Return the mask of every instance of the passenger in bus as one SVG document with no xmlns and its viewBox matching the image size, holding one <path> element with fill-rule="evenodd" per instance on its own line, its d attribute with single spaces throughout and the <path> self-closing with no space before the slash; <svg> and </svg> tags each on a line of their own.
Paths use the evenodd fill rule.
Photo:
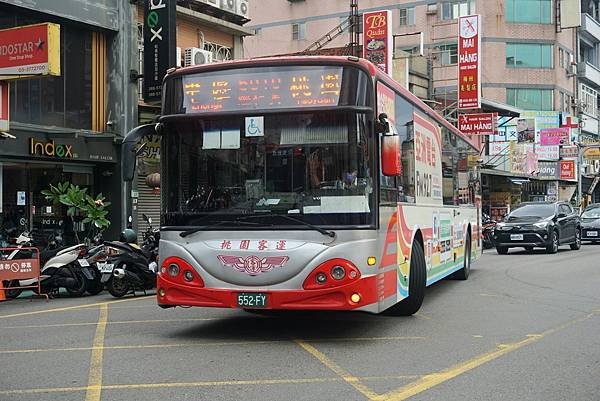
<svg viewBox="0 0 600 401">
<path fill-rule="evenodd" d="M 307 167 L 308 165 L 310 184 L 311 188 L 319 188 L 322 181 L 324 181 L 325 173 L 325 168 L 320 148 L 319 148 L 312 152 L 311 152 L 307 159 Z"/>
</svg>

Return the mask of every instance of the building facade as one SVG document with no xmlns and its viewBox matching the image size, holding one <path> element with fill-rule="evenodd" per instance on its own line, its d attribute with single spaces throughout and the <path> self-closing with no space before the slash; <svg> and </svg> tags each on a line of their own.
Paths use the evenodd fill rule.
<svg viewBox="0 0 600 401">
<path fill-rule="evenodd" d="M 577 106 L 581 104 L 581 86 L 578 82 L 577 64 L 579 44 L 577 28 L 561 29 L 559 3 L 554 0 L 501 0 L 492 2 L 483 0 L 418 1 L 358 0 L 359 13 L 385 9 L 392 10 L 395 58 L 401 58 L 406 52 L 418 55 L 423 37 L 423 56 L 430 62 L 430 104 L 452 122 L 457 120 L 458 56 L 458 17 L 478 13 L 482 19 L 481 83 L 482 109 L 459 112 L 496 111 L 500 117 L 498 134 L 481 140 L 484 206 L 490 214 L 494 205 L 503 204 L 503 214 L 520 202 L 534 200 L 571 200 L 576 189 L 577 174 L 569 175 L 573 155 L 561 150 L 562 146 L 547 147 L 540 142 L 541 130 L 568 127 L 571 144 L 577 140 L 579 135 Z M 343 0 L 336 1 L 296 0 L 290 1 L 266 0 L 250 8 L 256 15 L 250 26 L 256 29 L 256 35 L 246 41 L 246 55 L 252 57 L 303 51 L 346 18 L 350 11 L 350 2 Z M 349 43 L 349 35 L 342 34 L 325 46 L 340 47 Z M 584 116 L 586 129 L 597 133 L 598 123 L 592 115 Z M 260 6 L 270 9 L 268 14 L 258 12 Z M 517 133 L 524 130 L 532 134 L 526 137 Z M 591 76 L 587 85 L 600 81 Z M 585 79 L 585 73 L 579 70 L 579 79 Z M 596 98 L 593 91 L 587 91 L 592 99 Z M 541 173 L 549 169 L 557 174 Z"/>
<path fill-rule="evenodd" d="M 180 66 L 217 62 L 243 58 L 244 54 L 245 38 L 253 34 L 254 30 L 244 27 L 251 15 L 248 5 L 252 3 L 247 0 L 223 1 L 197 0 L 199 1 L 177 1 L 176 12 L 176 66 Z M 148 226 L 142 215 L 152 218 L 152 226 L 157 227 L 160 221 L 160 137 L 156 135 L 144 139 L 145 145 L 138 158 L 136 178 L 131 191 L 132 197 L 131 209 L 136 230 L 140 238 Z M 160 102 L 148 102 L 143 99 L 141 81 L 138 93 L 139 124 L 151 122 L 160 114 Z M 143 40 L 144 12 L 143 1 L 138 1 L 136 10 L 137 14 L 139 65 L 139 70 L 143 75 L 144 44 Z"/>
<path fill-rule="evenodd" d="M 47 233 L 58 228 L 62 220 L 66 238 L 72 238 L 75 230 L 84 234 L 88 228 L 77 216 L 73 225 L 65 215 L 66 209 L 49 203 L 40 192 L 52 185 L 66 181 L 87 189 L 90 194 L 103 194 L 111 203 L 108 217 L 112 224 L 105 236 L 115 238 L 125 222 L 124 206 L 126 199 L 122 190 L 119 157 L 119 144 L 124 135 L 136 125 L 136 83 L 129 80 L 129 71 L 137 66 L 136 49 L 132 44 L 136 29 L 130 29 L 134 11 L 129 1 L 113 0 L 94 1 L 90 0 L 37 0 L 28 2 L 6 0 L 0 2 L 0 30 L 43 23 L 54 23 L 60 31 L 58 39 L 60 51 L 53 55 L 60 61 L 60 74 L 55 76 L 5 77 L 9 83 L 9 99 L 10 120 L 8 128 L 0 137 L 0 219 L 3 228 L 15 227 L 19 230 L 33 230 L 43 242 Z"/>
</svg>

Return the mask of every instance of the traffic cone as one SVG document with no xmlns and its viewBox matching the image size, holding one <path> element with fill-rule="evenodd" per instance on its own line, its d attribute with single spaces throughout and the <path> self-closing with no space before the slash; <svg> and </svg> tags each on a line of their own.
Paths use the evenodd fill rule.
<svg viewBox="0 0 600 401">
<path fill-rule="evenodd" d="M 4 288 L 2 280 L 0 280 L 0 302 L 3 301 L 7 300 L 6 299 Z"/>
</svg>

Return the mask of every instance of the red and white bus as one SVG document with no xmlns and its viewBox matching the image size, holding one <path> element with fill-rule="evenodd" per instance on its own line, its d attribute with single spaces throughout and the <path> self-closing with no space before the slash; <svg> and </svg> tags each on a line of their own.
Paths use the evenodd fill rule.
<svg viewBox="0 0 600 401">
<path fill-rule="evenodd" d="M 480 218 L 478 152 L 460 132 L 428 106 L 366 60 L 353 57 L 287 57 L 228 62 L 171 70 L 164 79 L 162 114 L 158 124 L 137 127 L 124 139 L 124 178 L 133 178 L 136 142 L 146 134 L 161 134 L 161 214 L 160 271 L 157 282 L 157 299 L 160 307 L 191 306 L 253 309 L 258 308 L 290 310 L 352 310 L 399 315 L 413 314 L 421 307 L 426 287 L 448 276 L 466 280 L 472 263 L 480 254 Z"/>
</svg>

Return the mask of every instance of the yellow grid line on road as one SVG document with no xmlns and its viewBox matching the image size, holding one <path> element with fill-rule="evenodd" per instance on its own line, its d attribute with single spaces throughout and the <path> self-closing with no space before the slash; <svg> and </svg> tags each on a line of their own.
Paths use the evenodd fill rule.
<svg viewBox="0 0 600 401">
<path fill-rule="evenodd" d="M 149 299 L 152 295 L 147 296 L 143 296 L 132 298 L 123 299 L 101 302 L 89 304 L 85 304 L 59 308 L 46 309 L 42 310 L 26 312 L 4 315 L 0 315 L 0 319 L 28 316 L 47 313 L 51 313 L 67 311 L 79 309 L 91 308 L 100 306 L 105 305 L 109 305 L 126 302 L 136 301 Z"/>
<path fill-rule="evenodd" d="M 191 347 L 208 346 L 240 346 L 266 344 L 289 342 L 288 339 L 276 339 L 270 340 L 219 342 L 199 342 L 177 343 L 153 344 L 147 344 L 104 346 L 104 350 L 148 349 L 157 348 Z M 332 342 L 349 342 L 372 341 L 393 341 L 416 340 L 424 339 L 427 337 L 413 337 L 401 336 L 395 337 L 390 336 L 386 337 L 367 337 L 345 338 L 313 339 L 304 341 L 313 343 Z M 68 348 L 51 348 L 29 349 L 0 350 L 0 354 L 10 354 L 30 353 L 53 352 L 86 351 L 94 350 L 94 347 L 70 347 Z"/>
<path fill-rule="evenodd" d="M 115 321 L 108 321 L 107 325 L 124 324 L 132 324 L 155 323 L 171 323 L 175 322 L 198 321 L 204 321 L 223 320 L 218 318 L 186 318 L 182 319 L 165 319 L 143 320 Z M 45 328 L 59 327 L 80 326 L 86 326 L 97 325 L 97 322 L 83 322 L 79 323 L 68 323 L 58 324 L 36 325 L 8 326 L 0 327 L 0 329 L 22 329 Z"/>
<path fill-rule="evenodd" d="M 342 382 L 345 380 L 340 377 L 332 377 L 330 378 L 303 378 L 252 380 L 207 381 L 188 382 L 149 383 L 101 385 L 102 390 L 152 389 L 161 388 L 194 387 L 209 387 L 247 385 L 266 385 L 289 384 L 301 384 Z M 25 389 L 0 390 L 0 395 L 19 395 L 28 394 L 82 392 L 87 390 L 88 387 L 83 386 L 81 387 L 68 387 Z M 420 377 L 417 375 L 396 375 L 392 376 L 374 376 L 358 377 L 357 379 L 361 381 L 380 381 L 410 379 L 414 379 Z"/>
<path fill-rule="evenodd" d="M 334 362 L 307 342 L 299 339 L 293 340 L 301 347 L 312 355 L 331 370 L 339 376 L 346 382 L 356 389 L 359 392 L 364 395 L 370 400 L 379 395 L 360 382 L 358 378 L 352 375 L 339 365 Z"/>
<path fill-rule="evenodd" d="M 88 384 L 85 401 L 100 401 L 101 397 L 102 376 L 103 360 L 103 350 L 106 327 L 106 323 L 108 319 L 108 304 L 100 305 L 100 312 L 96 331 L 93 342 L 93 347 L 91 355 L 90 366 L 88 380 Z"/>
</svg>

